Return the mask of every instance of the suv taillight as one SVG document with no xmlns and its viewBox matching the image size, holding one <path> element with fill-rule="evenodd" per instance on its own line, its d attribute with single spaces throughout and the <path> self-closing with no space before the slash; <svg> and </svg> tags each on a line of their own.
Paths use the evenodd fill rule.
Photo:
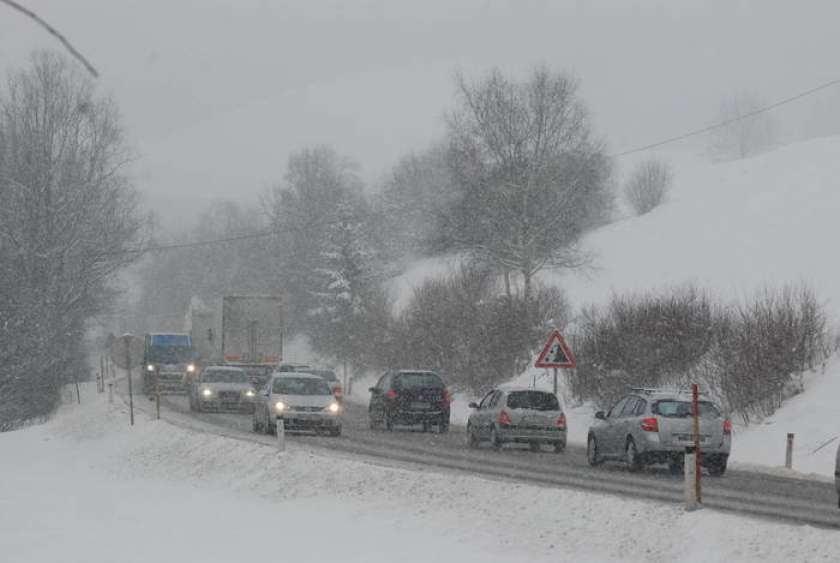
<svg viewBox="0 0 840 563">
<path fill-rule="evenodd" d="M 724 435 L 731 435 L 732 431 L 732 424 L 731 420 L 727 419 L 725 419 L 723 425 L 723 431 Z"/>
<path fill-rule="evenodd" d="M 510 426 L 511 424 L 511 420 L 508 414 L 505 410 L 502 410 L 499 416 L 498 423 L 501 426 Z"/>
<path fill-rule="evenodd" d="M 643 431 L 650 432 L 658 432 L 658 420 L 654 416 L 650 418 L 646 418 L 642 419 L 640 427 Z"/>
<path fill-rule="evenodd" d="M 397 397 L 397 393 L 395 390 L 391 389 L 385 395 L 386 398 L 389 399 L 396 399 Z"/>
<path fill-rule="evenodd" d="M 565 414 L 561 414 L 559 418 L 556 421 L 556 427 L 561 430 L 566 430 L 566 426 L 567 424 Z"/>
</svg>

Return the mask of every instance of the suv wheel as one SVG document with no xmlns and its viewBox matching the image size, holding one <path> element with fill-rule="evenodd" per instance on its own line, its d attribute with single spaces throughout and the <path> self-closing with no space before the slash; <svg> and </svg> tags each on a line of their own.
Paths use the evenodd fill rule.
<svg viewBox="0 0 840 563">
<path fill-rule="evenodd" d="M 599 457 L 597 443 L 596 439 L 594 435 L 590 434 L 587 441 L 587 460 L 590 466 L 596 466 L 600 464 L 602 460 Z"/>
<path fill-rule="evenodd" d="M 628 437 L 625 453 L 625 457 L 630 471 L 635 473 L 641 469 L 641 460 L 637 448 L 633 439 Z"/>
<path fill-rule="evenodd" d="M 472 427 L 468 425 L 466 430 L 467 438 L 467 444 L 470 449 L 475 449 L 479 448 L 480 441 L 477 435 L 474 431 Z"/>
<path fill-rule="evenodd" d="M 710 475 L 718 477 L 723 475 L 726 471 L 728 458 L 725 456 L 719 457 L 712 460 L 708 463 L 707 468 Z"/>
<path fill-rule="evenodd" d="M 491 447 L 495 450 L 499 451 L 502 447 L 502 442 L 499 436 L 495 427 L 492 427 L 490 434 L 490 441 Z"/>
<path fill-rule="evenodd" d="M 676 455 L 669 460 L 669 470 L 671 474 L 676 475 L 680 475 L 684 473 L 685 459 L 684 455 Z"/>
</svg>

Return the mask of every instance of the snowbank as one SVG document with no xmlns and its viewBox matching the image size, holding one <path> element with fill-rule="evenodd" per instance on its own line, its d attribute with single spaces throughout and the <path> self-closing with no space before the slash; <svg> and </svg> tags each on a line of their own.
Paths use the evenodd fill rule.
<svg viewBox="0 0 840 563">
<path fill-rule="evenodd" d="M 49 424 L 0 435 L 0 503 L 0 552 L 7 561 L 25 562 L 244 561 L 274 557 L 304 561 L 501 561 L 772 561 L 832 559 L 840 546 L 840 536 L 831 531 L 768 523 L 705 511 L 687 514 L 677 507 L 565 490 L 539 488 L 466 476 L 379 466 L 302 448 L 292 440 L 286 454 L 279 455 L 272 446 L 195 433 L 138 415 L 136 427 L 129 428 L 123 406 L 110 406 L 88 386 L 81 406 L 68 405 Z M 703 537 L 698 551 L 686 552 L 686 537 Z"/>
</svg>

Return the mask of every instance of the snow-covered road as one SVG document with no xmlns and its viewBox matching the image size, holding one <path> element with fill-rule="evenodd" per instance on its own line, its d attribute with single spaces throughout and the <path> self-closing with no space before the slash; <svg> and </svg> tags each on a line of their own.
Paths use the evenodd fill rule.
<svg viewBox="0 0 840 563">
<path fill-rule="evenodd" d="M 272 446 L 190 431 L 138 413 L 136 427 L 129 428 L 124 405 L 109 406 L 105 397 L 86 390 L 82 406 L 68 405 L 48 424 L 0 435 L 0 550 L 4 561 L 22 562 L 245 561 L 274 558 L 308 561 L 553 561 L 831 561 L 840 546 L 840 536 L 832 531 L 770 523 L 723 514 L 710 510 L 687 514 L 678 507 L 564 489 L 546 488 L 436 471 L 415 471 L 346 459 L 291 441 L 287 452 L 280 456 Z M 686 538 L 703 537 L 696 549 L 688 549 Z"/>
</svg>

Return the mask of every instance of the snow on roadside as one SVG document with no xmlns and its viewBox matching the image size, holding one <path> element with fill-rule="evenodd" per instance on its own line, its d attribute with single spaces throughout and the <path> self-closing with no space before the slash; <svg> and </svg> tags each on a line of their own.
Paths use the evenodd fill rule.
<svg viewBox="0 0 840 563">
<path fill-rule="evenodd" d="M 771 561 L 832 560 L 840 545 L 840 537 L 833 531 L 769 523 L 706 511 L 686 514 L 678 507 L 560 489 L 549 489 L 452 474 L 388 467 L 310 451 L 291 441 L 289 451 L 279 456 L 273 447 L 192 432 L 138 415 L 136 427 L 128 428 L 124 406 L 110 406 L 87 386 L 82 406 L 68 405 L 48 424 L 0 435 L 0 551 L 6 560 L 22 563 L 122 561 L 245 561 L 270 557 L 306 561 L 474 561 Z M 703 537 L 697 552 L 687 553 L 685 537 Z"/>
</svg>

